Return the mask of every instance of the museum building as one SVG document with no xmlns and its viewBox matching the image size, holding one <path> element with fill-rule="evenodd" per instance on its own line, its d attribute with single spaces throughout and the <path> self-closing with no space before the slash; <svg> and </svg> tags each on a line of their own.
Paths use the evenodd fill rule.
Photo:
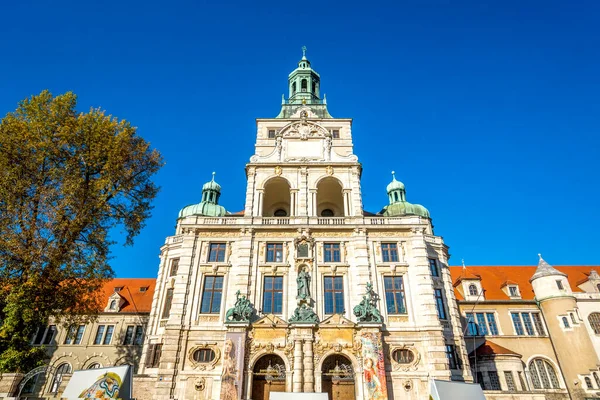
<svg viewBox="0 0 600 400">
<path fill-rule="evenodd" d="M 387 189 L 387 204 L 376 214 L 363 210 L 361 187 L 362 166 L 353 150 L 352 119 L 331 117 L 321 93 L 321 78 L 304 55 L 288 79 L 289 94 L 276 118 L 256 119 L 256 149 L 246 166 L 247 185 L 244 211 L 231 213 L 218 203 L 223 190 L 214 177 L 202 186 L 201 202 L 182 208 L 174 231 L 161 248 L 157 280 L 112 280 L 105 286 L 105 302 L 96 321 L 66 329 L 52 322 L 39 330 L 32 343 L 47 346 L 51 358 L 44 376 L 24 386 L 29 398 L 59 398 L 73 370 L 129 364 L 135 368 L 134 394 L 137 399 L 268 399 L 271 392 L 327 392 L 330 400 L 347 399 L 429 399 L 431 380 L 480 383 L 488 400 L 596 399 L 600 390 L 600 277 L 593 266 L 552 267 L 541 258 L 537 267 L 448 267 L 448 246 L 434 232 L 428 209 L 407 201 L 407 189 L 393 174 Z M 6 373 L 0 380 L 0 397 L 14 393 L 21 378 Z"/>
</svg>

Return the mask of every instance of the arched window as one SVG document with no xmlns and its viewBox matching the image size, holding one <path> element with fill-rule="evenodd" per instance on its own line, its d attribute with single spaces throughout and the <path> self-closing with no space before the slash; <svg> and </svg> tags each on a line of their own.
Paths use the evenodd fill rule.
<svg viewBox="0 0 600 400">
<path fill-rule="evenodd" d="M 116 300 L 112 300 L 109 307 L 110 310 L 116 310 L 117 306 L 117 304 Z"/>
<path fill-rule="evenodd" d="M 600 293 L 600 284 L 597 284 L 597 288 Z"/>
<path fill-rule="evenodd" d="M 302 92 L 306 92 L 307 90 L 307 86 L 308 84 L 306 79 L 302 79 L 301 84 L 301 90 Z"/>
<path fill-rule="evenodd" d="M 564 325 L 565 328 L 570 328 L 570 325 L 567 317 L 562 317 L 562 321 Z"/>
<path fill-rule="evenodd" d="M 595 334 L 600 334 L 600 313 L 596 312 L 589 314 L 588 321 Z"/>
<path fill-rule="evenodd" d="M 98 363 L 93 363 L 89 365 L 87 369 L 89 370 L 93 369 L 97 369 L 101 368 L 101 365 Z"/>
<path fill-rule="evenodd" d="M 63 375 L 71 372 L 71 368 L 70 364 L 66 363 L 62 363 L 56 370 L 53 382 L 51 388 L 51 393 L 57 393 L 61 383 Z"/>
<path fill-rule="evenodd" d="M 216 355 L 214 351 L 211 349 L 207 348 L 204 348 L 200 349 L 196 349 L 192 355 L 193 360 L 200 363 L 208 363 L 213 361 Z"/>
<path fill-rule="evenodd" d="M 325 209 L 321 212 L 321 216 L 324 217 L 332 217 L 334 216 L 334 212 L 330 209 Z"/>
<path fill-rule="evenodd" d="M 536 358 L 529 363 L 529 368 L 532 381 L 535 389 L 559 389 L 559 384 L 558 379 L 555 371 L 553 367 L 549 362 L 545 360 L 540 358 Z"/>
<path fill-rule="evenodd" d="M 278 209 L 274 212 L 274 216 L 277 217 L 285 217 L 287 216 L 287 212 L 283 209 Z"/>
<path fill-rule="evenodd" d="M 593 372 L 593 376 L 596 383 L 596 385 L 599 389 L 600 387 L 600 379 L 597 373 L 595 372 Z"/>
<path fill-rule="evenodd" d="M 593 389 L 593 387 L 591 379 L 589 377 L 585 377 L 584 379 L 586 384 L 586 388 L 589 389 Z"/>
<path fill-rule="evenodd" d="M 477 296 L 478 295 L 478 291 L 476 285 L 474 284 L 470 284 L 469 287 L 469 295 L 473 296 Z"/>
</svg>

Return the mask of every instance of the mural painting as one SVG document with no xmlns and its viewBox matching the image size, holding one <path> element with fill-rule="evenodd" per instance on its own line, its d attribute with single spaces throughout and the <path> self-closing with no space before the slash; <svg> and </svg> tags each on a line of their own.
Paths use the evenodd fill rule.
<svg viewBox="0 0 600 400">
<path fill-rule="evenodd" d="M 380 333 L 365 332 L 361 336 L 363 367 L 364 380 L 366 388 L 366 399 L 371 400 L 388 400 L 387 391 L 382 342 Z"/>
</svg>

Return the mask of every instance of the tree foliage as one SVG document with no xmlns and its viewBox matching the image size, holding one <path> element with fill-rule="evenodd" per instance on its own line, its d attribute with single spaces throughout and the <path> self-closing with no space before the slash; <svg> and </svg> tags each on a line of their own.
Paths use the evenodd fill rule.
<svg viewBox="0 0 600 400">
<path fill-rule="evenodd" d="M 126 235 L 125 244 L 131 244 L 151 213 L 151 202 L 159 191 L 150 178 L 163 166 L 160 154 L 138 135 L 129 122 L 106 115 L 101 109 L 92 109 L 85 114 L 75 111 L 77 99 L 73 92 L 54 97 L 47 91 L 20 102 L 15 111 L 6 115 L 0 122 L 0 320 L 0 371 L 26 371 L 37 365 L 44 357 L 43 349 L 31 347 L 30 342 L 38 326 L 46 324 L 50 316 L 63 320 L 74 315 L 91 315 L 98 311 L 98 288 L 114 274 L 108 262 L 111 242 L 108 238 L 110 229 L 120 226 Z"/>
</svg>

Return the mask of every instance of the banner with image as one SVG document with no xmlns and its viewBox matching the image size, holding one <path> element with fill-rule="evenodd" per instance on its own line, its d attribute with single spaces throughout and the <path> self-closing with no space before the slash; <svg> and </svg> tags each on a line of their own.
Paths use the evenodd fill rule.
<svg viewBox="0 0 600 400">
<path fill-rule="evenodd" d="M 227 332 L 223 349 L 223 368 L 221 378 L 221 389 L 220 400 L 239 400 L 242 398 L 245 345 L 246 332 Z"/>
<path fill-rule="evenodd" d="M 361 335 L 363 367 L 363 376 L 366 389 L 366 399 L 371 400 L 387 400 L 387 390 L 385 368 L 381 335 L 380 331 L 376 333 L 366 332 Z"/>
<path fill-rule="evenodd" d="M 72 376 L 61 398 L 70 400 L 79 399 L 130 399 L 132 394 L 132 375 L 130 365 L 104 368 L 74 371 Z"/>
</svg>

